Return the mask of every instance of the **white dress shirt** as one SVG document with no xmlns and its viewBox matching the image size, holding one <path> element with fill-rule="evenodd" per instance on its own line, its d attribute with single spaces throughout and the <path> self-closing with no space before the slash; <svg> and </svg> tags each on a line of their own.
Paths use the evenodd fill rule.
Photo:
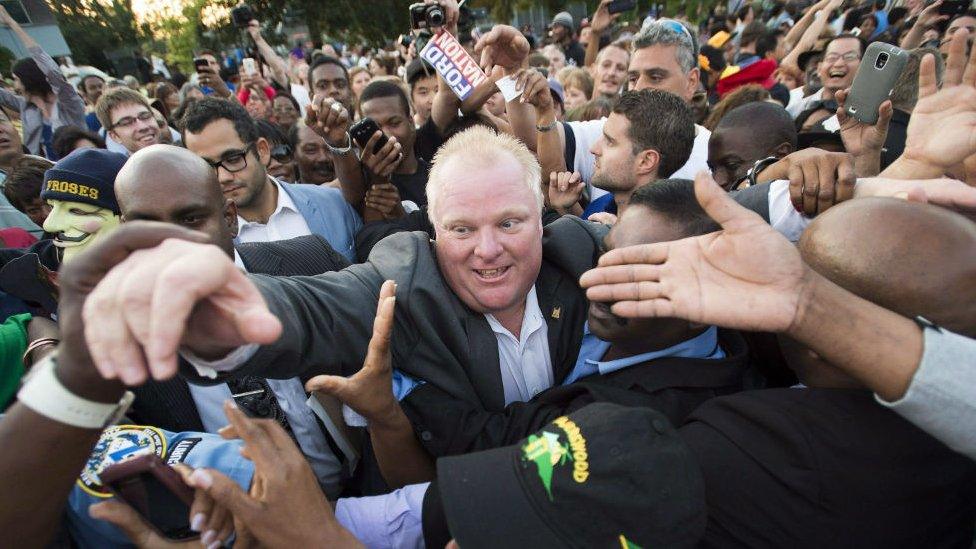
<svg viewBox="0 0 976 549">
<path fill-rule="evenodd" d="M 506 406 L 511 403 L 528 401 L 537 394 L 553 386 L 553 378 L 548 338 L 547 326 L 538 303 L 536 290 L 534 285 L 527 295 L 520 336 L 517 338 L 498 321 L 493 315 L 487 314 L 485 316 L 498 341 L 498 352 Z"/>
<path fill-rule="evenodd" d="M 291 198 L 272 177 L 268 177 L 268 183 L 275 186 L 277 193 L 277 203 L 274 211 L 269 218 L 267 223 L 250 222 L 239 216 L 238 221 L 239 225 L 238 242 L 265 242 L 283 240 L 311 234 L 309 226 Z"/>
<path fill-rule="evenodd" d="M 341 489 L 342 465 L 331 449 L 311 409 L 306 403 L 307 397 L 301 380 L 297 377 L 284 380 L 270 379 L 266 380 L 271 388 L 304 454 L 308 460 L 319 482 L 331 497 L 337 497 Z M 223 401 L 233 398 L 228 384 L 205 386 L 189 383 L 189 390 L 200 415 L 203 426 L 207 432 L 216 433 L 218 429 L 228 424 L 222 408 Z M 235 264 L 242 270 L 246 270 L 236 249 L 234 255 Z"/>
</svg>

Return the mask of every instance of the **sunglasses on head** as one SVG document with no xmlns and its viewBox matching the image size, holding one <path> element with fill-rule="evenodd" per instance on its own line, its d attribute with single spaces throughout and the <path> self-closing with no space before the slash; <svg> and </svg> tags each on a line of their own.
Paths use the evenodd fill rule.
<svg viewBox="0 0 976 549">
<path fill-rule="evenodd" d="M 279 163 L 285 163 L 290 162 L 293 158 L 293 151 L 290 145 L 282 144 L 272 148 L 271 153 L 271 157 Z"/>
</svg>

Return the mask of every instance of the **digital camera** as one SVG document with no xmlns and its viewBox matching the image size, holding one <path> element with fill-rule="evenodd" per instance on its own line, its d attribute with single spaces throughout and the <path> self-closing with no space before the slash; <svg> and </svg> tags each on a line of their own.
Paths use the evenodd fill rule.
<svg viewBox="0 0 976 549">
<path fill-rule="evenodd" d="M 409 7 L 411 23 L 411 28 L 416 30 L 438 28 L 444 25 L 446 17 L 442 6 L 438 4 L 413 3 Z"/>
</svg>

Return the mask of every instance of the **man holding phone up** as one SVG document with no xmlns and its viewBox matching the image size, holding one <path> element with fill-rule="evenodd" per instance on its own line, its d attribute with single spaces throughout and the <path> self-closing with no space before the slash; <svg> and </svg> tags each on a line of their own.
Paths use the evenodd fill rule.
<svg viewBox="0 0 976 549">
<path fill-rule="evenodd" d="M 216 57 L 211 51 L 202 51 L 194 60 L 194 64 L 198 77 L 198 81 L 206 95 L 212 95 L 223 98 L 231 98 L 235 89 L 234 85 L 224 81 L 220 75 L 221 66 Z"/>
</svg>

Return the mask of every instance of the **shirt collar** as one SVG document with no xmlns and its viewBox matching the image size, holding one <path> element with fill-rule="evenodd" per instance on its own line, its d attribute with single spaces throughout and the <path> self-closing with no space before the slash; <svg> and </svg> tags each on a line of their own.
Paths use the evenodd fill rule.
<svg viewBox="0 0 976 549">
<path fill-rule="evenodd" d="M 602 361 L 587 359 L 586 362 L 595 365 L 600 373 L 604 375 L 633 365 L 657 359 L 671 357 L 696 358 L 702 359 L 717 358 L 724 356 L 718 344 L 717 327 L 711 326 L 699 335 L 662 350 L 655 351 L 608 361 Z M 584 332 L 589 334 L 588 321 L 584 327 Z"/>
<path fill-rule="evenodd" d="M 540 307 L 538 302 L 536 289 L 533 285 L 527 295 L 521 328 L 521 332 L 518 341 L 523 342 L 531 335 L 545 325 Z M 492 314 L 484 314 L 493 332 L 497 334 L 507 335 L 514 337 Z"/>
<path fill-rule="evenodd" d="M 280 214 L 283 210 L 289 210 L 295 213 L 300 213 L 296 205 L 289 194 L 285 191 L 281 183 L 277 181 L 274 177 L 267 176 L 268 183 L 277 187 L 277 201 L 275 210 L 269 217 L 269 221 Z M 239 225 L 243 226 L 255 223 L 246 220 L 239 216 Z"/>
</svg>

